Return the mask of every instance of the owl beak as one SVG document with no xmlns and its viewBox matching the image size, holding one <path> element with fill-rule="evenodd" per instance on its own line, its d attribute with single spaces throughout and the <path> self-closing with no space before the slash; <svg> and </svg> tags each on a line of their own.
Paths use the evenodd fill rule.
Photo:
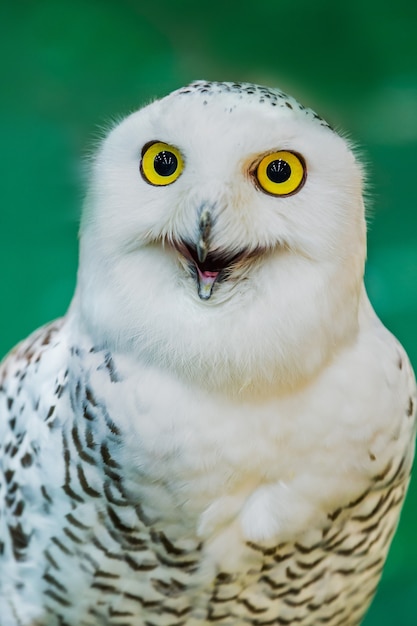
<svg viewBox="0 0 417 626">
<path fill-rule="evenodd" d="M 233 268 L 237 267 L 242 261 L 249 259 L 252 255 L 245 249 L 231 255 L 224 251 L 219 250 L 213 251 L 208 250 L 207 254 L 199 255 L 198 248 L 198 244 L 205 251 L 200 242 L 194 243 L 183 241 L 179 241 L 175 246 L 182 257 L 186 259 L 196 279 L 199 297 L 203 300 L 207 300 L 211 297 L 214 285 L 218 280 L 227 278 Z"/>
<path fill-rule="evenodd" d="M 212 219 L 210 211 L 207 207 L 204 207 L 200 215 L 199 223 L 198 238 L 196 244 L 196 249 L 198 261 L 196 265 L 198 285 L 198 294 L 201 299 L 206 300 L 210 298 L 211 296 L 214 284 L 219 274 L 219 271 L 210 271 L 201 269 L 199 264 L 204 264 L 207 258 L 209 252 L 212 223 Z"/>
<path fill-rule="evenodd" d="M 215 283 L 220 279 L 224 279 L 230 271 L 237 263 L 248 255 L 247 250 L 242 250 L 235 254 L 230 255 L 225 250 L 211 250 L 212 215 L 209 208 L 203 207 L 199 219 L 197 236 L 195 242 L 185 241 L 186 240 L 176 242 L 175 246 L 182 257 L 187 260 L 197 282 L 198 295 L 201 300 L 207 300 L 211 297 Z"/>
<path fill-rule="evenodd" d="M 207 257 L 209 250 L 210 238 L 212 223 L 211 214 L 208 208 L 203 208 L 200 217 L 199 223 L 198 238 L 196 248 L 199 262 L 204 263 Z"/>
</svg>

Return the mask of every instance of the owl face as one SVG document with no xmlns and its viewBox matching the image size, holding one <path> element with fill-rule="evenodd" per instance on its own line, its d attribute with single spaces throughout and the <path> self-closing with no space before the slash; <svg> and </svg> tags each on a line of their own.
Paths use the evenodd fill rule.
<svg viewBox="0 0 417 626">
<path fill-rule="evenodd" d="M 92 328 L 105 325 L 110 333 L 118 319 L 118 339 L 154 353 L 161 342 L 192 363 L 211 354 L 210 345 L 219 348 L 215 361 L 223 351 L 219 340 L 225 323 L 234 327 L 239 310 L 239 333 L 259 335 L 259 325 L 276 340 L 280 352 L 285 353 L 288 342 L 295 348 L 302 336 L 345 307 L 356 312 L 362 278 L 365 250 L 361 171 L 345 141 L 318 116 L 281 92 L 248 84 L 199 82 L 177 91 L 129 116 L 108 135 L 95 159 L 82 227 L 79 295 Z M 345 335 L 355 317 L 345 311 L 338 321 Z M 250 361 L 249 352 L 240 356 L 242 364 Z M 334 341 L 335 333 L 329 328 L 329 341 Z M 187 335 L 196 339 L 196 344 L 186 342 Z M 321 350 L 315 361 L 322 360 Z"/>
</svg>

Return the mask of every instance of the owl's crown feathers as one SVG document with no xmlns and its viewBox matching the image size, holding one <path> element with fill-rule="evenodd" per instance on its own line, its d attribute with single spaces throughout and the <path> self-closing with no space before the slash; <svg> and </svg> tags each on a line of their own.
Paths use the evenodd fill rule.
<svg viewBox="0 0 417 626">
<path fill-rule="evenodd" d="M 215 99 L 222 96 L 227 97 L 234 101 L 234 107 L 240 103 L 246 103 L 251 102 L 258 105 L 263 105 L 271 107 L 286 108 L 294 110 L 299 114 L 310 119 L 327 128 L 331 128 L 329 124 L 310 108 L 305 107 L 293 97 L 276 88 L 272 88 L 253 84 L 246 82 L 225 82 L 197 80 L 188 85 L 173 92 L 172 96 L 181 96 L 188 95 L 201 98 L 207 105 L 211 98 Z"/>
<path fill-rule="evenodd" d="M 357 330 L 365 253 L 365 231 L 361 170 L 346 142 L 317 115 L 278 90 L 248 84 L 197 81 L 135 112 L 115 127 L 101 145 L 94 163 L 81 232 L 81 258 L 78 287 L 73 307 L 98 342 L 133 353 L 140 359 L 174 370 L 177 374 L 216 387 L 240 388 L 264 382 L 291 386 L 320 367 L 340 345 L 352 340 Z"/>
</svg>

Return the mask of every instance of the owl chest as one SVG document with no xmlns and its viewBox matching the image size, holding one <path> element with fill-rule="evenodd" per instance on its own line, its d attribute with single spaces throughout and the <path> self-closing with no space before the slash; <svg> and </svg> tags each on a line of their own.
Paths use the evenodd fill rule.
<svg viewBox="0 0 417 626">
<path fill-rule="evenodd" d="M 165 394 L 154 394 L 150 398 L 144 390 L 140 396 L 141 411 L 133 421 L 132 436 L 127 438 L 126 452 L 131 468 L 132 488 L 137 489 L 140 502 L 160 503 L 162 515 L 168 510 L 180 510 L 196 522 L 207 509 L 224 498 L 228 498 L 226 509 L 232 514 L 235 507 L 240 510 L 244 503 L 259 487 L 280 485 L 289 486 L 295 498 L 303 498 L 303 493 L 330 493 L 339 478 L 343 486 L 343 475 L 352 467 L 360 465 L 359 459 L 365 445 L 358 445 L 347 423 L 335 421 L 331 401 L 322 412 L 303 399 L 284 402 L 275 400 L 266 402 L 231 402 L 215 397 L 195 395 L 172 389 Z M 341 465 L 335 452 L 338 447 L 343 452 L 346 463 Z M 355 471 L 349 476 L 355 492 Z M 137 459 L 137 464 L 131 465 L 131 459 Z M 159 490 L 158 498 L 154 497 L 155 489 Z"/>
</svg>

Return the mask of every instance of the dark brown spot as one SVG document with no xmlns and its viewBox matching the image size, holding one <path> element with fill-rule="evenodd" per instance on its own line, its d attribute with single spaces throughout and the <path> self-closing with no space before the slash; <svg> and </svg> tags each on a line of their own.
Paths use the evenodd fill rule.
<svg viewBox="0 0 417 626">
<path fill-rule="evenodd" d="M 94 466 L 96 463 L 95 459 L 92 456 L 85 452 L 79 436 L 78 430 L 76 426 L 74 425 L 71 431 L 73 441 L 80 458 L 84 461 Z"/>
<path fill-rule="evenodd" d="M 114 573 L 105 571 L 103 570 L 97 569 L 97 570 L 94 575 L 96 576 L 94 577 L 98 577 L 110 579 L 118 579 L 119 577 L 119 575 Z"/>
<path fill-rule="evenodd" d="M 52 500 L 47 492 L 47 491 L 44 485 L 41 486 L 41 491 L 42 495 L 47 502 L 51 504 L 52 502 Z"/>
<path fill-rule="evenodd" d="M 264 607 L 257 607 L 250 602 L 249 600 L 245 599 L 239 599 L 238 602 L 244 605 L 251 613 L 256 614 L 260 614 L 266 612 L 268 609 Z"/>
<path fill-rule="evenodd" d="M 74 543 L 81 544 L 84 542 L 72 532 L 68 527 L 64 527 L 63 530 L 64 534 Z"/>
<path fill-rule="evenodd" d="M 87 481 L 84 471 L 81 465 L 79 463 L 77 466 L 77 473 L 80 484 L 80 485 L 83 490 L 88 496 L 96 498 L 101 496 L 101 493 L 92 487 L 91 487 Z"/>
<path fill-rule="evenodd" d="M 312 562 L 306 562 L 299 560 L 296 561 L 298 567 L 302 569 L 308 570 L 312 569 L 322 562 L 324 560 L 325 556 L 321 556 Z"/>
<path fill-rule="evenodd" d="M 25 505 L 24 501 L 20 500 L 16 505 L 16 506 L 13 512 L 13 515 L 17 517 L 20 517 L 24 511 Z"/>
<path fill-rule="evenodd" d="M 103 592 L 104 593 L 118 593 L 118 589 L 112 585 L 101 583 L 96 581 L 91 584 L 91 588 L 94 588 L 99 590 Z"/>
<path fill-rule="evenodd" d="M 289 597 L 284 597 L 283 599 L 284 603 L 288 606 L 295 607 L 302 606 L 309 603 L 310 602 L 314 599 L 314 595 L 309 597 L 305 598 L 302 600 L 294 600 Z"/>
<path fill-rule="evenodd" d="M 53 568 L 57 570 L 60 570 L 60 568 L 56 561 L 55 560 L 50 554 L 48 550 L 44 550 L 44 555 L 46 559 Z"/>
<path fill-rule="evenodd" d="M 373 516 L 379 512 L 384 504 L 388 499 L 391 494 L 388 492 L 379 498 L 377 503 L 369 513 L 364 515 L 357 515 L 352 517 L 352 520 L 363 522 L 370 520 Z"/>
<path fill-rule="evenodd" d="M 77 528 L 81 530 L 88 530 L 89 528 L 90 527 L 80 522 L 73 514 L 74 513 L 70 513 L 66 515 L 66 517 L 67 521 Z"/>
<path fill-rule="evenodd" d="M 120 468 L 120 466 L 112 457 L 109 451 L 108 447 L 106 443 L 102 443 L 100 450 L 102 458 L 105 464 L 110 467 L 117 468 L 115 469 Z"/>
<path fill-rule="evenodd" d="M 87 401 L 93 406 L 97 406 L 97 403 L 93 394 L 90 388 L 88 387 L 87 387 L 85 392 Z"/>
<path fill-rule="evenodd" d="M 328 514 L 327 517 L 332 521 L 336 520 L 338 516 L 339 516 L 342 511 L 342 510 L 340 507 L 333 512 Z"/>
<path fill-rule="evenodd" d="M 129 617 L 133 618 L 135 617 L 133 613 L 126 611 L 122 611 L 114 610 L 111 606 L 109 609 L 109 613 L 110 617 L 121 617 L 121 618 L 125 617 Z"/>
<path fill-rule="evenodd" d="M 64 386 L 60 384 L 56 387 L 55 394 L 59 400 L 60 397 L 61 399 L 62 394 L 64 390 Z"/>
<path fill-rule="evenodd" d="M 85 404 L 83 408 L 83 418 L 89 421 L 94 421 L 94 414 L 89 410 L 88 405 Z"/>
<path fill-rule="evenodd" d="M 144 608 L 155 608 L 161 606 L 161 605 L 160 601 L 148 601 L 144 600 L 141 596 L 134 594 L 126 592 L 124 592 L 123 595 L 126 599 L 132 600 L 138 603 Z"/>
<path fill-rule="evenodd" d="M 112 434 L 119 436 L 120 436 L 121 432 L 110 417 L 106 414 L 105 417 L 106 424 Z"/>
<path fill-rule="evenodd" d="M 66 593 L 67 591 L 66 587 L 61 583 L 53 576 L 49 573 L 45 573 L 43 576 L 43 579 L 61 591 L 65 592 Z"/>
<path fill-rule="evenodd" d="M 14 471 L 9 469 L 4 473 L 4 476 L 7 484 L 10 484 L 12 480 L 14 475 Z"/>
<path fill-rule="evenodd" d="M 133 559 L 129 554 L 125 554 L 124 559 L 128 566 L 134 571 L 151 571 L 157 568 L 157 562 L 144 561 L 140 563 Z"/>
<path fill-rule="evenodd" d="M 71 457 L 67 441 L 65 436 L 63 436 L 64 457 L 65 469 L 65 480 L 63 488 L 64 492 L 72 499 L 82 503 L 84 502 L 84 499 L 76 493 L 74 491 L 71 486 L 71 478 L 70 469 Z"/>
<path fill-rule="evenodd" d="M 265 556 L 271 556 L 276 552 L 277 548 L 276 546 L 269 548 L 264 547 L 250 541 L 248 541 L 247 543 L 246 541 L 246 545 L 252 549 L 260 552 Z"/>
<path fill-rule="evenodd" d="M 287 586 L 287 582 L 282 582 L 278 583 L 272 579 L 267 575 L 265 575 L 260 578 L 260 582 L 264 582 L 270 587 L 274 590 L 278 590 L 283 588 Z"/>
<path fill-rule="evenodd" d="M 46 419 L 49 419 L 53 414 L 55 409 L 55 405 L 51 405 L 53 406 L 50 406 Z"/>
<path fill-rule="evenodd" d="M 161 564 L 170 567 L 176 568 L 183 569 L 189 572 L 195 572 L 198 566 L 198 561 L 194 560 L 181 561 L 179 560 L 171 560 L 162 555 L 157 552 L 156 556 Z"/>
<path fill-rule="evenodd" d="M 161 580 L 154 578 L 150 578 L 151 582 L 155 590 L 167 597 L 178 597 L 183 595 L 186 589 L 186 585 L 177 580 L 173 578 L 170 578 L 169 582 Z"/>
<path fill-rule="evenodd" d="M 51 540 L 63 553 L 70 556 L 71 555 L 73 555 L 73 552 L 66 547 L 57 537 L 52 537 Z"/>
<path fill-rule="evenodd" d="M 112 523 L 114 527 L 118 530 L 123 533 L 131 533 L 136 529 L 126 525 L 122 522 L 120 518 L 113 509 L 112 507 L 108 506 L 107 508 L 107 512 Z"/>
<path fill-rule="evenodd" d="M 294 552 L 290 552 L 285 554 L 277 553 L 273 558 L 276 563 L 280 563 L 290 558 L 294 555 Z M 297 548 L 299 547 L 297 546 L 296 546 Z"/>
<path fill-rule="evenodd" d="M 120 507 L 120 506 L 124 507 L 129 506 L 129 502 L 126 500 L 124 495 L 118 483 L 111 482 L 107 479 L 104 484 L 104 494 L 109 503 Z M 114 494 L 115 490 L 117 490 L 117 494 Z"/>
<path fill-rule="evenodd" d="M 298 574 L 295 572 L 289 567 L 287 567 L 285 571 L 286 573 L 287 578 L 288 578 L 291 580 L 295 580 L 300 578 L 303 574 Z"/>
<path fill-rule="evenodd" d="M 209 606 L 207 614 L 206 619 L 211 622 L 216 622 L 218 621 L 227 619 L 230 615 L 229 613 L 220 613 L 216 615 L 214 607 Z"/>
<path fill-rule="evenodd" d="M 54 591 L 50 589 L 48 589 L 43 593 L 62 606 L 68 607 L 72 604 L 67 600 L 59 595 Z"/>
<path fill-rule="evenodd" d="M 31 466 L 33 462 L 33 459 L 30 453 L 28 451 L 21 459 L 21 465 L 26 468 Z"/>
<path fill-rule="evenodd" d="M 169 554 L 177 556 L 181 556 L 187 554 L 186 550 L 176 547 L 166 536 L 162 531 L 156 532 L 152 530 L 151 537 L 153 542 L 162 544 L 167 552 Z"/>
<path fill-rule="evenodd" d="M 229 573 L 224 572 L 220 572 L 217 576 L 216 579 L 216 583 L 218 582 L 222 584 L 230 584 L 234 582 L 235 578 L 235 576 Z"/>
<path fill-rule="evenodd" d="M 314 551 L 318 548 L 320 548 L 321 544 L 320 543 L 311 545 L 312 546 L 305 546 L 297 542 L 294 545 L 297 550 L 303 554 L 308 554 Z"/>
<path fill-rule="evenodd" d="M 22 526 L 20 522 L 14 526 L 9 525 L 9 531 L 12 542 L 12 547 L 14 556 L 16 560 L 20 561 L 24 560 L 25 556 L 25 551 L 29 544 L 31 536 L 29 534 L 25 533 Z"/>
<path fill-rule="evenodd" d="M 108 371 L 111 383 L 115 383 L 120 382 L 121 378 L 117 372 L 112 356 L 108 351 L 104 357 L 104 364 L 97 369 L 101 369 L 105 368 Z"/>
</svg>

